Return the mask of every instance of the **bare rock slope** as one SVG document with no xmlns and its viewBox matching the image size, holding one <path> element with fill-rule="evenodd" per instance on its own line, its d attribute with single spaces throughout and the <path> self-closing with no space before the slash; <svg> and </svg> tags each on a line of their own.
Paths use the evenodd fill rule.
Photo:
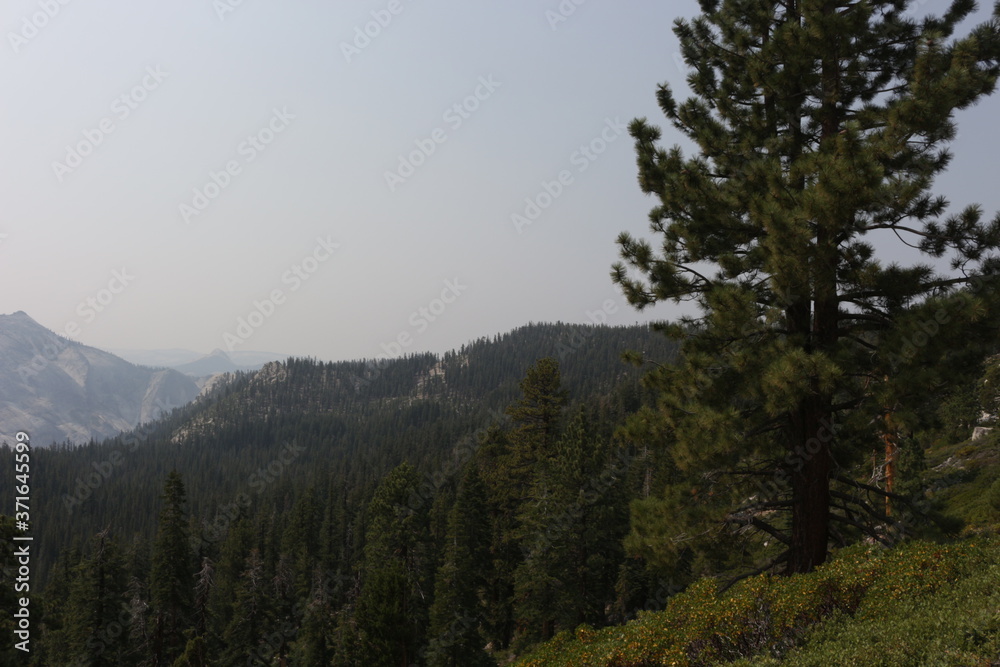
<svg viewBox="0 0 1000 667">
<path fill-rule="evenodd" d="M 45 446 L 57 442 L 68 441 L 79 444 L 92 439 L 103 439 L 156 418 L 162 413 L 190 402 L 199 394 L 199 388 L 193 379 L 174 370 L 158 370 L 135 365 L 111 354 L 61 337 L 36 322 L 23 311 L 9 315 L 0 315 L 0 441 L 13 442 L 14 433 L 22 430 L 29 432 L 34 446 Z"/>
</svg>

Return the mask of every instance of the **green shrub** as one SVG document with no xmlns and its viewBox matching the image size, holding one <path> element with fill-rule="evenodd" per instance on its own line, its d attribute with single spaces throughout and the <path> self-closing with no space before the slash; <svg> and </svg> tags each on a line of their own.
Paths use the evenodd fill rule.
<svg viewBox="0 0 1000 667">
<path fill-rule="evenodd" d="M 847 550 L 812 574 L 786 577 L 764 575 L 747 579 L 723 594 L 717 594 L 715 580 L 701 580 L 670 600 L 664 611 L 644 614 L 625 626 L 595 630 L 582 626 L 574 635 L 565 633 L 517 663 L 522 667 L 650 667 L 656 665 L 769 665 L 781 663 L 791 665 L 988 665 L 988 656 L 1000 655 L 1000 564 L 1000 540 L 972 541 L 945 546 L 915 541 L 892 550 L 857 547 Z"/>
</svg>

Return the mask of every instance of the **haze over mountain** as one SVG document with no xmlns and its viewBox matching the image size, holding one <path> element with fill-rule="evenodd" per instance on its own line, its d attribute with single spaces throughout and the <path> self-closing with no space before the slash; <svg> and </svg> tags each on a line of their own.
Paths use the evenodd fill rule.
<svg viewBox="0 0 1000 667">
<path fill-rule="evenodd" d="M 0 440 L 12 441 L 15 433 L 21 430 L 29 432 L 35 447 L 65 441 L 80 443 L 107 438 L 157 418 L 162 414 L 192 401 L 199 394 L 199 387 L 192 378 L 172 369 L 154 369 L 135 365 L 116 356 L 62 337 L 39 324 L 22 310 L 10 315 L 0 315 Z"/>
<path fill-rule="evenodd" d="M 175 348 L 171 349 L 115 349 L 107 350 L 117 356 L 134 364 L 156 368 L 171 368 L 192 376 L 197 377 L 222 372 L 259 370 L 267 362 L 284 360 L 291 355 L 262 351 L 234 351 L 226 352 L 218 348 L 206 355 L 192 350 Z"/>
</svg>

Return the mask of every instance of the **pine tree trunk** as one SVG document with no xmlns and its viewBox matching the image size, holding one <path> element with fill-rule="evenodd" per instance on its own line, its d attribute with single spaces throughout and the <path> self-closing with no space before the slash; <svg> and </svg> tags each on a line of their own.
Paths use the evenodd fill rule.
<svg viewBox="0 0 1000 667">
<path fill-rule="evenodd" d="M 830 481 L 832 470 L 831 446 L 834 440 L 831 401 L 814 380 L 811 394 L 804 398 L 792 420 L 790 451 L 792 487 L 792 526 L 788 573 L 805 573 L 824 563 L 827 556 L 829 535 Z M 815 273 L 815 297 L 810 338 L 806 350 L 814 353 L 833 350 L 837 342 L 838 310 L 836 291 L 836 250 L 830 241 L 830 236 L 820 223 L 817 235 L 817 259 Z"/>
<path fill-rule="evenodd" d="M 831 445 L 833 441 L 831 401 L 814 379 L 811 394 L 803 399 L 796 414 L 792 416 L 791 460 L 796 462 L 791 467 L 793 496 L 791 541 L 787 570 L 788 574 L 809 572 L 826 561 L 829 538 L 830 480 L 832 469 Z M 850 209 L 842 212 L 836 205 L 813 221 L 816 231 L 813 264 L 811 274 L 812 321 L 802 327 L 809 314 L 795 311 L 794 329 L 809 331 L 805 348 L 808 353 L 833 353 L 838 343 L 839 307 L 837 267 L 839 263 L 837 231 L 846 228 L 844 217 L 853 215 Z M 823 100 L 819 115 L 821 127 L 819 152 L 830 151 L 832 142 L 836 142 L 841 126 L 839 103 L 841 79 L 840 62 L 835 44 L 827 44 L 830 51 L 825 54 L 821 67 Z M 820 11 L 827 17 L 836 13 L 836 2 L 827 2 Z M 804 310 L 808 311 L 810 305 L 807 300 Z"/>
<path fill-rule="evenodd" d="M 788 454 L 786 462 L 792 488 L 791 529 L 788 560 L 785 572 L 789 574 L 809 572 L 826 560 L 829 532 L 829 483 L 832 464 L 830 449 L 832 437 L 830 401 L 815 383 L 810 393 L 803 397 L 791 415 L 788 433 Z M 790 334 L 803 337 L 806 351 L 811 352 L 828 347 L 835 338 L 837 313 L 835 293 L 825 279 L 828 272 L 817 271 L 813 296 L 798 295 L 785 311 Z"/>
<path fill-rule="evenodd" d="M 790 470 L 792 482 L 792 524 L 787 574 L 810 572 L 825 561 L 828 548 L 829 504 L 830 500 L 829 485 L 831 462 L 829 447 L 829 438 L 822 437 L 829 422 L 821 401 L 818 397 L 811 397 L 804 401 L 797 415 L 793 417 L 790 459 L 794 462 Z"/>
</svg>

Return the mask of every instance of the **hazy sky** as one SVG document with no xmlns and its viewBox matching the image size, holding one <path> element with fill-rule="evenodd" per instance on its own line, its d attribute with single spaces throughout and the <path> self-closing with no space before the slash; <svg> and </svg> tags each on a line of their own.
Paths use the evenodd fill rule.
<svg viewBox="0 0 1000 667">
<path fill-rule="evenodd" d="M 96 347 L 265 350 L 330 359 L 373 357 L 385 351 L 441 351 L 533 321 L 585 322 L 611 300 L 610 323 L 640 320 L 607 277 L 620 230 L 645 234 L 651 201 L 637 189 L 633 147 L 623 125 L 640 115 L 665 125 L 653 99 L 657 82 L 684 85 L 671 20 L 697 13 L 696 1 L 512 0 L 490 3 L 395 0 L 336 1 L 198 0 L 110 2 L 98 0 L 8 0 L 0 10 L 5 43 L 0 53 L 0 312 L 25 311 L 45 326 Z M 1000 101 L 995 97 L 960 116 L 955 163 L 937 189 L 957 203 L 982 202 L 990 215 L 999 208 L 996 119 Z M 940 13 L 946 3 L 929 0 L 921 10 Z M 665 306 L 651 315 L 669 318 L 675 311 Z M 679 138 L 665 127 L 668 146 Z"/>
</svg>

